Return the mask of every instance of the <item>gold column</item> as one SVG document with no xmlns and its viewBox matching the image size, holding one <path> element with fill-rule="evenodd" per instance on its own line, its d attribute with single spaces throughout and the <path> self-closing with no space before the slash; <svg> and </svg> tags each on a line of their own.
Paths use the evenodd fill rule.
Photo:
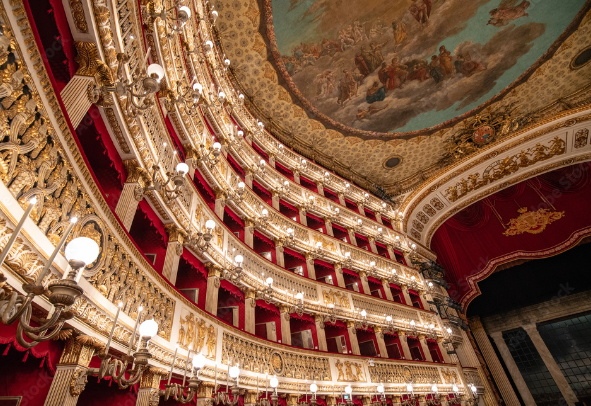
<svg viewBox="0 0 591 406">
<path fill-rule="evenodd" d="M 158 404 L 159 400 L 160 381 L 169 374 L 167 371 L 160 368 L 150 367 L 142 376 L 139 386 L 136 404 L 136 406 L 150 406 Z"/>
<path fill-rule="evenodd" d="M 218 265 L 215 265 L 209 262 L 206 266 L 208 270 L 207 288 L 205 310 L 209 312 L 214 315 L 217 315 L 218 297 L 219 289 L 220 285 L 221 269 Z"/>
<path fill-rule="evenodd" d="M 368 240 L 370 244 L 370 248 L 372 252 L 377 254 L 378 253 L 376 244 L 375 243 L 375 238 L 372 236 L 368 236 Z"/>
<path fill-rule="evenodd" d="M 392 301 L 393 301 L 393 297 L 391 289 L 390 290 L 389 280 L 385 278 L 382 278 L 381 280 L 383 288 L 385 292 L 386 299 Z"/>
<path fill-rule="evenodd" d="M 364 293 L 368 295 L 371 295 L 370 290 L 367 278 L 367 273 L 364 271 L 359 271 L 359 273 L 358 273 L 361 280 L 362 285 Z"/>
<path fill-rule="evenodd" d="M 129 231 L 136 213 L 139 202 L 135 197 L 135 189 L 138 187 L 144 187 L 145 181 L 142 170 L 139 165 L 138 161 L 135 159 L 125 160 L 124 163 L 127 177 L 115 209 L 117 215 L 123 224 L 126 230 Z"/>
<path fill-rule="evenodd" d="M 404 359 L 408 360 L 412 360 L 412 356 L 408 345 L 406 332 L 402 330 L 398 330 L 398 334 L 402 348 Z"/>
<path fill-rule="evenodd" d="M 76 337 L 72 337 L 67 340 L 48 394 L 45 401 L 44 406 L 76 406 L 79 396 L 85 388 L 87 381 L 87 377 L 86 373 L 92 358 L 96 352 L 104 349 L 105 344 L 96 338 L 85 335 L 81 335 Z"/>
<path fill-rule="evenodd" d="M 360 350 L 359 346 L 356 332 L 356 328 L 354 322 L 348 319 L 347 324 L 347 329 L 348 329 L 351 346 L 351 350 L 352 354 L 359 355 L 360 355 Z"/>
<path fill-rule="evenodd" d="M 280 305 L 279 307 L 280 313 L 281 327 L 282 339 L 282 343 L 287 345 L 291 345 L 291 339 L 290 316 L 290 312 L 289 314 L 290 307 L 286 305 Z"/>
<path fill-rule="evenodd" d="M 247 289 L 245 293 L 245 331 L 254 334 L 255 332 L 255 319 L 256 297 L 256 292 L 251 289 Z"/>
<path fill-rule="evenodd" d="M 214 382 L 208 382 L 202 381 L 200 384 L 196 394 L 196 406 L 206 406 L 211 398 L 213 393 L 214 386 Z"/>
<path fill-rule="evenodd" d="M 184 231 L 178 228 L 173 223 L 165 226 L 166 231 L 168 235 L 168 241 L 165 259 L 164 262 L 162 275 L 174 285 L 175 285 L 178 272 L 178 267 L 181 256 L 183 252 L 183 245 L 185 233 Z"/>
<path fill-rule="evenodd" d="M 342 288 L 345 288 L 344 275 L 343 277 L 342 264 L 337 262 L 335 264 L 334 262 L 334 267 L 337 281 L 337 285 Z"/>
<path fill-rule="evenodd" d="M 380 355 L 383 358 L 388 358 L 388 354 L 384 339 L 384 337 L 381 326 L 374 326 L 373 329 L 376 336 L 376 339 L 378 344 Z"/>
<path fill-rule="evenodd" d="M 322 351 L 327 351 L 327 345 L 325 332 L 324 327 L 325 327 L 323 319 L 323 316 L 319 315 L 315 315 L 315 320 L 316 330 L 318 342 L 318 349 Z"/>
</svg>

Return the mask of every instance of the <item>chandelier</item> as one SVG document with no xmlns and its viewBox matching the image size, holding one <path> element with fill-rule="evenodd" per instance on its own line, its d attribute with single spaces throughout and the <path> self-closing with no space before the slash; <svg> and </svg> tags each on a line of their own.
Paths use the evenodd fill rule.
<svg viewBox="0 0 591 406">
<path fill-rule="evenodd" d="M 88 93 L 91 103 L 97 103 L 108 98 L 111 93 L 114 93 L 121 97 L 125 97 L 130 108 L 130 114 L 132 118 L 142 114 L 144 111 L 154 105 L 153 100 L 149 97 L 159 91 L 161 86 L 160 83 L 165 73 L 161 65 L 155 63 L 145 67 L 151 48 L 148 48 L 147 52 L 143 61 L 135 70 L 131 75 L 131 79 L 127 79 L 125 72 L 125 65 L 129 63 L 129 56 L 123 53 L 117 53 L 118 68 L 116 73 L 117 77 L 113 85 L 104 85 L 99 87 L 94 82 L 89 88 Z"/>
<path fill-rule="evenodd" d="M 149 19 L 150 25 L 159 19 L 164 23 L 166 39 L 172 40 L 176 34 L 182 33 L 184 26 L 191 16 L 191 10 L 186 6 L 181 6 L 184 0 L 177 1 L 171 8 L 167 9 L 164 6 L 160 12 L 151 11 L 155 9 L 154 1 L 150 0 L 148 4 L 146 13 Z M 176 11 L 176 18 L 172 16 L 172 11 Z"/>
<path fill-rule="evenodd" d="M 50 318 L 38 327 L 32 327 L 30 323 L 32 312 L 32 303 L 35 297 L 44 295 L 46 291 L 43 281 L 48 273 L 53 262 L 77 221 L 77 217 L 71 217 L 69 225 L 43 268 L 37 277 L 34 283 L 23 283 L 22 288 L 26 296 L 12 290 L 4 284 L 7 279 L 0 270 L 0 313 L 3 324 L 8 325 L 12 324 L 18 320 L 16 339 L 23 348 L 31 348 L 41 342 L 53 339 L 61 330 L 65 322 L 74 317 L 73 313 L 67 309 L 76 302 L 77 298 L 85 292 L 78 284 L 85 266 L 94 262 L 99 255 L 99 246 L 94 240 L 84 237 L 79 237 L 71 241 L 66 247 L 65 256 L 70 266 L 70 271 L 65 273 L 63 279 L 53 281 L 47 286 L 48 294 L 48 301 L 53 305 L 54 310 Z M 0 254 L 0 267 L 7 257 L 22 229 L 26 221 L 38 200 L 34 197 L 29 200 L 29 204 L 7 243 Z M 29 342 L 24 339 L 23 334 L 28 338 L 34 341 Z"/>
<path fill-rule="evenodd" d="M 235 285 L 241 285 L 242 277 L 244 276 L 242 267 L 241 267 L 243 260 L 243 255 L 236 255 L 234 260 L 237 265 L 232 267 L 231 269 L 225 269 L 224 271 L 223 278 Z"/>
<path fill-rule="evenodd" d="M 355 328 L 360 328 L 364 330 L 366 330 L 369 326 L 369 324 L 367 320 L 367 313 L 365 309 L 361 310 L 361 312 L 359 312 L 359 308 L 357 308 L 356 321 L 355 319 L 354 325 L 355 323 Z M 360 318 L 358 317 L 361 316 Z"/>
<path fill-rule="evenodd" d="M 268 277 L 265 281 L 265 287 L 261 289 L 257 290 L 256 297 L 256 299 L 264 300 L 267 304 L 271 302 L 273 298 L 273 288 L 272 290 L 273 279 L 272 277 Z M 264 274 L 261 275 L 264 277 Z"/>
<path fill-rule="evenodd" d="M 182 385 L 170 383 L 171 379 L 173 366 L 176 359 L 176 349 L 169 375 L 168 382 L 165 386 L 165 389 L 159 391 L 159 396 L 164 398 L 165 401 L 172 397 L 176 401 L 182 404 L 191 403 L 196 395 L 200 382 L 198 378 L 199 371 L 205 366 L 205 357 L 200 353 L 193 357 L 192 362 L 189 364 L 189 360 L 192 347 L 190 345 L 186 359 Z M 192 366 L 192 376 L 189 378 L 188 385 L 185 386 L 187 371 L 190 365 Z"/>
<path fill-rule="evenodd" d="M 298 292 L 295 296 L 295 298 L 296 304 L 289 309 L 289 314 L 294 313 L 301 317 L 303 315 L 305 307 L 303 297 L 304 299 L 304 296 L 302 292 Z"/>
<path fill-rule="evenodd" d="M 152 166 L 152 177 L 150 182 L 144 186 L 137 186 L 134 191 L 134 196 L 137 201 L 141 201 L 150 192 L 159 192 L 163 194 L 164 199 L 168 202 L 175 199 L 181 195 L 184 189 L 184 176 L 188 173 L 189 169 L 188 164 L 182 162 L 178 163 L 174 172 L 166 172 L 167 179 L 166 182 L 161 182 L 158 178 L 159 165 L 157 164 Z"/>
<path fill-rule="evenodd" d="M 209 219 L 205 223 L 206 232 L 204 233 L 198 231 L 190 235 L 186 240 L 183 245 L 189 248 L 194 249 L 201 253 L 205 252 L 209 249 L 211 241 L 213 237 L 212 232 L 216 225 L 214 220 Z"/>
<path fill-rule="evenodd" d="M 221 153 L 221 145 L 219 142 L 215 142 L 211 147 L 207 148 L 202 144 L 200 145 L 198 153 L 198 157 L 196 160 L 196 165 L 202 164 L 207 165 L 208 168 L 211 169 L 216 166 L 219 162 L 219 157 Z"/>
<path fill-rule="evenodd" d="M 376 399 L 373 403 L 372 401 L 372 406 L 386 406 L 386 399 L 384 391 L 384 386 L 381 382 L 377 387 L 376 389 L 377 393 L 375 397 Z"/>
<path fill-rule="evenodd" d="M 110 348 L 112 337 L 115 330 L 122 303 L 120 301 L 108 342 L 104 351 L 99 354 L 101 361 L 100 368 L 89 368 L 86 372 L 86 376 L 97 376 L 99 380 L 107 376 L 111 377 L 118 385 L 120 389 L 125 389 L 136 384 L 141 378 L 148 365 L 148 361 L 152 357 L 147 348 L 148 341 L 158 333 L 158 324 L 153 320 L 147 320 L 139 325 L 141 315 L 143 308 L 139 307 L 133 334 L 128 344 L 127 353 L 121 360 L 110 357 L 108 353 Z M 131 355 L 136 335 L 138 334 L 138 325 L 139 327 L 139 337 L 137 350 Z M 127 369 L 131 364 L 131 369 Z M 125 377 L 129 374 L 129 378 Z"/>
</svg>

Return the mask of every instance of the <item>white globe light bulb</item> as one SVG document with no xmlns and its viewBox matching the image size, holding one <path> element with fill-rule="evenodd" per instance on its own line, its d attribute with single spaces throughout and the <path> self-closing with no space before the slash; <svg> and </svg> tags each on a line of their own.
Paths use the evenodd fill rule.
<svg viewBox="0 0 591 406">
<path fill-rule="evenodd" d="M 180 162 L 176 167 L 176 171 L 182 175 L 183 177 L 187 172 L 188 174 L 189 169 L 188 165 L 186 163 Z"/>
<path fill-rule="evenodd" d="M 382 393 L 384 392 L 384 388 L 383 384 L 380 384 L 377 388 L 378 393 Z"/>
<path fill-rule="evenodd" d="M 200 95 L 202 92 L 203 88 L 201 84 L 199 83 L 194 83 L 193 86 L 193 90 L 198 92 Z"/>
<path fill-rule="evenodd" d="M 238 186 L 240 189 L 244 189 L 245 188 L 245 184 L 244 182 L 240 182 L 239 181 Z"/>
<path fill-rule="evenodd" d="M 411 320 L 410 324 L 411 326 L 415 326 L 415 321 L 413 320 Z"/>
<path fill-rule="evenodd" d="M 190 18 L 191 16 L 191 11 L 187 6 L 183 6 L 179 8 L 179 12 L 185 12 L 187 16 L 187 18 Z"/>
<path fill-rule="evenodd" d="M 236 255 L 235 258 L 235 262 L 239 264 L 241 264 L 243 261 L 243 256 L 241 255 Z"/>
<path fill-rule="evenodd" d="M 296 298 L 296 299 L 301 300 L 303 300 L 303 295 L 301 292 L 297 293 Z"/>
<path fill-rule="evenodd" d="M 216 150 L 220 150 L 221 148 L 221 144 L 219 142 L 215 142 L 213 145 L 213 149 Z"/>
<path fill-rule="evenodd" d="M 263 209 L 262 211 L 262 215 L 266 217 L 268 215 L 268 211 L 267 209 Z"/>
<path fill-rule="evenodd" d="M 146 337 L 151 338 L 155 336 L 157 334 L 158 330 L 158 324 L 152 319 L 148 320 L 146 320 L 142 323 L 141 324 L 139 328 L 139 332 L 141 337 Z"/>
<path fill-rule="evenodd" d="M 207 220 L 205 224 L 207 230 L 213 230 L 215 227 L 215 221 L 211 220 Z"/>
<path fill-rule="evenodd" d="M 434 384 L 431 388 L 431 390 L 435 393 L 439 392 L 438 391 L 437 385 Z"/>
<path fill-rule="evenodd" d="M 269 277 L 266 280 L 267 285 L 271 286 L 273 282 L 273 278 Z"/>
<path fill-rule="evenodd" d="M 457 385 L 454 384 L 452 388 L 452 389 L 454 392 L 458 392 L 459 390 L 457 386 Z"/>
<path fill-rule="evenodd" d="M 386 321 L 391 322 L 392 321 L 392 317 L 391 316 L 387 316 L 386 319 Z"/>
<path fill-rule="evenodd" d="M 318 389 L 318 387 L 316 383 L 312 383 L 310 386 L 310 390 L 312 393 L 316 393 Z"/>
<path fill-rule="evenodd" d="M 238 378 L 240 371 L 239 367 L 238 366 L 234 366 L 230 368 L 229 373 L 231 378 L 234 379 Z"/>
<path fill-rule="evenodd" d="M 85 237 L 79 237 L 69 242 L 65 249 L 65 256 L 68 261 L 73 260 L 80 261 L 87 265 L 93 262 L 97 259 L 100 250 L 98 244 L 93 240 L 89 238 Z"/>
<path fill-rule="evenodd" d="M 278 380 L 276 376 L 273 376 L 273 378 L 271 378 L 269 384 L 271 388 L 277 388 L 278 384 Z"/>
<path fill-rule="evenodd" d="M 199 370 L 203 368 L 205 364 L 205 356 L 204 358 L 203 354 L 199 353 L 193 358 L 192 363 L 194 368 Z"/>
<path fill-rule="evenodd" d="M 242 130 L 239 130 L 237 133 L 237 134 L 239 137 L 243 137 L 244 133 Z"/>
<path fill-rule="evenodd" d="M 157 80 L 159 81 L 163 78 L 165 73 L 163 67 L 158 64 L 152 64 L 148 66 L 147 71 L 148 76 L 152 76 L 153 73 L 157 76 Z"/>
<path fill-rule="evenodd" d="M 413 391 L 413 387 L 412 384 L 407 384 L 407 386 L 406 387 L 408 392 L 412 392 Z"/>
<path fill-rule="evenodd" d="M 352 389 L 350 385 L 349 385 L 345 387 L 345 391 L 349 396 L 352 392 Z"/>
<path fill-rule="evenodd" d="M 366 317 L 367 315 L 367 313 L 365 309 L 361 311 L 361 315 L 362 317 Z"/>
</svg>

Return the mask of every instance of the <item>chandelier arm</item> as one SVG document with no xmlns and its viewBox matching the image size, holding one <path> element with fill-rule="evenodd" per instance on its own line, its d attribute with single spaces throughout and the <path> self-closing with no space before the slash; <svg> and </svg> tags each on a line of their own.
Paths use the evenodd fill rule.
<svg viewBox="0 0 591 406">
<path fill-rule="evenodd" d="M 31 303 L 34 297 L 34 293 L 29 293 L 26 297 L 22 295 L 17 292 L 12 292 L 10 298 L 4 308 L 4 312 L 2 314 L 2 324 L 9 325 L 15 322 L 23 313 L 26 309 Z M 17 308 L 18 308 L 15 313 L 11 316 L 12 311 Z M 25 298 L 24 302 L 20 303 L 23 299 Z"/>
<path fill-rule="evenodd" d="M 47 331 L 50 328 L 55 325 L 58 320 L 64 309 L 63 305 L 56 305 L 55 310 L 50 320 L 49 320 L 44 324 L 38 327 L 32 327 L 29 325 L 31 314 L 31 305 L 29 304 L 26 311 L 21 315 L 21 319 L 19 324 L 25 332 L 29 337 L 29 334 L 35 334 Z M 41 341 L 46 341 L 45 339 Z M 63 325 L 63 321 L 61 324 Z"/>
<path fill-rule="evenodd" d="M 65 319 L 57 324 L 53 331 L 49 335 L 45 335 L 39 336 L 29 333 L 25 332 L 26 336 L 35 341 L 29 342 L 25 341 L 22 335 L 23 331 L 21 322 L 17 328 L 17 333 L 16 337 L 18 342 L 22 347 L 27 348 L 31 348 L 38 344 L 39 342 L 46 341 L 53 339 L 54 337 L 58 335 L 65 322 Z"/>
</svg>

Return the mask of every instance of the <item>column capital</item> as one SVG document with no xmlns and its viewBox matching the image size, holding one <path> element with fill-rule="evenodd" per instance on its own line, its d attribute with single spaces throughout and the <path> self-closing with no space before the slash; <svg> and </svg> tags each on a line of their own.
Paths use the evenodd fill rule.
<svg viewBox="0 0 591 406">
<path fill-rule="evenodd" d="M 200 158 L 200 154 L 193 148 L 191 144 L 185 144 L 187 145 L 183 145 L 184 152 L 185 154 L 185 159 L 187 160 L 192 159 L 196 159 Z"/>
<path fill-rule="evenodd" d="M 325 223 L 325 224 L 330 225 L 332 224 L 332 220 L 328 217 L 324 217 L 323 219 Z"/>
<path fill-rule="evenodd" d="M 426 336 L 423 334 L 419 334 L 418 339 L 421 341 L 426 341 Z"/>
<path fill-rule="evenodd" d="M 168 243 L 177 242 L 181 244 L 183 244 L 184 240 L 187 234 L 184 230 L 178 227 L 173 223 L 165 225 L 165 230 L 168 236 Z"/>
<path fill-rule="evenodd" d="M 279 305 L 280 314 L 289 313 L 291 307 L 287 305 L 283 304 L 280 304 L 282 305 Z"/>
<path fill-rule="evenodd" d="M 306 261 L 310 261 L 311 260 L 313 261 L 315 258 L 314 254 L 307 252 L 306 251 L 305 256 Z"/>
<path fill-rule="evenodd" d="M 247 299 L 254 299 L 256 298 L 256 294 L 255 290 L 251 289 L 246 289 L 244 293 L 245 297 L 245 301 Z"/>
<path fill-rule="evenodd" d="M 384 277 L 383 276 L 380 280 L 382 283 L 383 284 L 389 285 L 389 279 Z"/>
<path fill-rule="evenodd" d="M 408 291 L 408 286 L 405 284 L 401 284 L 400 287 L 403 291 Z"/>
<path fill-rule="evenodd" d="M 59 362 L 59 365 L 76 365 L 84 367 L 88 367 L 93 356 L 98 352 L 104 350 L 105 344 L 97 338 L 86 335 L 81 335 L 69 338 L 66 343 Z"/>
<path fill-rule="evenodd" d="M 324 321 L 324 317 L 321 315 L 315 315 L 315 323 L 322 329 L 324 329 L 325 326 Z"/>
<path fill-rule="evenodd" d="M 355 324 L 356 323 L 352 320 L 347 320 L 346 323 L 347 328 L 349 329 L 353 329 L 353 331 L 356 331 Z"/>
<path fill-rule="evenodd" d="M 211 398 L 213 393 L 214 384 L 213 382 L 201 381 L 197 390 L 196 397 L 199 398 Z"/>
<path fill-rule="evenodd" d="M 338 262 L 335 262 L 333 265 L 333 266 L 335 270 L 335 272 L 342 273 L 342 263 Z"/>
<path fill-rule="evenodd" d="M 221 272 L 222 268 L 218 265 L 212 263 L 208 263 L 205 265 L 208 271 L 208 278 L 211 277 L 218 277 L 218 279 L 221 275 Z"/>
<path fill-rule="evenodd" d="M 374 326 L 373 325 L 373 329 L 374 333 L 381 333 L 383 331 L 381 326 L 376 326 L 378 325 Z"/>
<path fill-rule="evenodd" d="M 254 223 L 253 220 L 249 219 L 246 219 L 244 220 L 245 228 L 248 227 L 254 227 Z"/>
<path fill-rule="evenodd" d="M 148 389 L 148 388 L 152 389 L 159 390 L 160 386 L 160 382 L 162 378 L 168 375 L 168 371 L 161 368 L 149 367 L 143 374 L 140 382 L 139 389 Z"/>
<path fill-rule="evenodd" d="M 274 238 L 275 248 L 280 247 L 282 248 L 284 246 L 284 242 L 282 238 Z"/>
<path fill-rule="evenodd" d="M 371 236 L 369 236 L 367 237 L 369 242 L 371 243 L 375 243 L 375 237 Z"/>
<path fill-rule="evenodd" d="M 359 271 L 358 273 L 360 278 L 363 280 L 365 278 L 367 278 L 367 272 L 365 271 Z"/>
<path fill-rule="evenodd" d="M 317 183 L 316 181 L 316 186 L 320 188 L 323 187 L 323 183 L 322 181 L 318 181 Z"/>
<path fill-rule="evenodd" d="M 145 171 L 140 165 L 136 159 L 123 160 L 126 173 L 126 183 L 141 183 L 143 184 L 150 181 L 149 177 Z"/>
</svg>

